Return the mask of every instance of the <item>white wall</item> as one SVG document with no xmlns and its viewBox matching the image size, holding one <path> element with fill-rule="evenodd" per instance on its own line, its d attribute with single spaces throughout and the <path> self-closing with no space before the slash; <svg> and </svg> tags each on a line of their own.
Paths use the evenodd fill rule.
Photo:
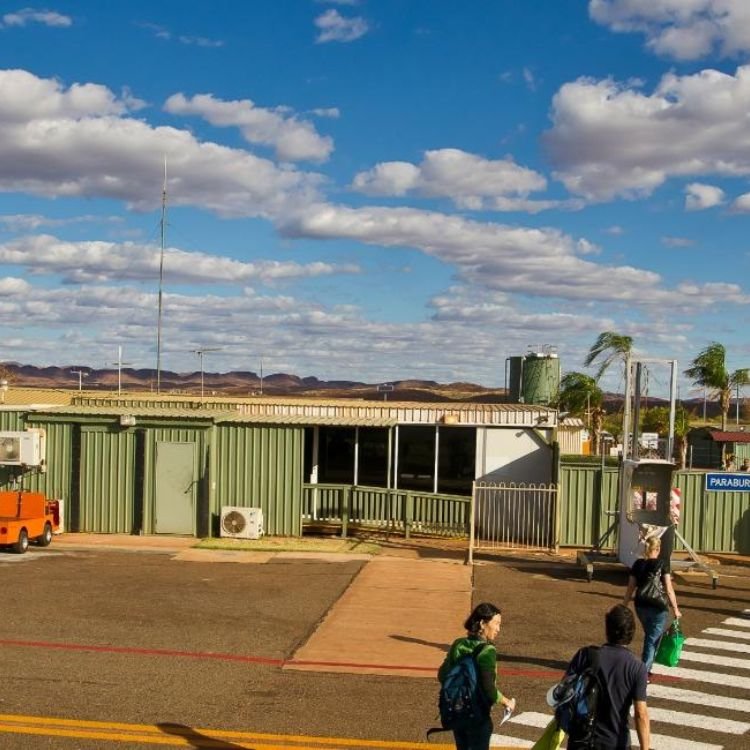
<svg viewBox="0 0 750 750">
<path fill-rule="evenodd" d="M 552 447 L 531 429 L 525 428 L 487 428 L 477 428 L 476 462 L 475 477 L 484 481 L 548 484 L 552 482 Z M 551 440 L 551 431 L 539 430 L 546 440 Z"/>
</svg>

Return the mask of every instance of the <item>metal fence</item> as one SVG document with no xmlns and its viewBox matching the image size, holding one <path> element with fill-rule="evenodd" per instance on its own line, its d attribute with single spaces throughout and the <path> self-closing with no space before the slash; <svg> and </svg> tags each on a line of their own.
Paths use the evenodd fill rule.
<svg viewBox="0 0 750 750">
<path fill-rule="evenodd" d="M 311 527 L 315 525 L 341 525 L 341 536 L 346 536 L 351 526 L 402 533 L 408 538 L 411 533 L 418 533 L 454 537 L 465 537 L 469 535 L 470 497 L 354 485 L 322 484 L 304 484 L 303 489 L 303 526 Z"/>
<path fill-rule="evenodd" d="M 557 550 L 559 543 L 559 519 L 557 511 L 558 489 L 556 485 L 477 482 L 474 486 L 472 536 L 471 545 L 472 549 L 504 547 L 512 548 Z"/>
</svg>

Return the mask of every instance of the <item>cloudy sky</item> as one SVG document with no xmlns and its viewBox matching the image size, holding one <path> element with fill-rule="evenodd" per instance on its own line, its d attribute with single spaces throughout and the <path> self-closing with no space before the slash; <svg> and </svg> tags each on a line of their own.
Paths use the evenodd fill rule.
<svg viewBox="0 0 750 750">
<path fill-rule="evenodd" d="M 503 385 L 505 359 L 536 347 L 556 346 L 564 370 L 582 369 L 583 355 L 603 329 L 629 334 L 642 357 L 678 359 L 681 369 L 713 339 L 728 346 L 730 368 L 750 366 L 750 4 L 745 0 L 471 0 L 460 3 L 426 0 L 154 0 L 53 2 L 42 7 L 0 2 L 0 360 L 40 365 L 110 366 L 122 346 L 123 360 L 142 368 L 156 366 L 162 191 L 166 164 L 161 367 L 183 373 L 199 369 L 197 349 L 206 349 L 204 369 L 278 372 L 374 382 L 411 378 Z"/>
</svg>

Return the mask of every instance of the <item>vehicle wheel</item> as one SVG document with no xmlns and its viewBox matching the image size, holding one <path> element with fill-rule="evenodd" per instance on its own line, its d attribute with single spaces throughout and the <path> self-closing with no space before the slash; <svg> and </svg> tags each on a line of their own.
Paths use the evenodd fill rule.
<svg viewBox="0 0 750 750">
<path fill-rule="evenodd" d="M 13 552 L 18 554 L 22 554 L 26 552 L 29 546 L 29 542 L 28 533 L 26 529 L 21 529 L 17 542 L 13 546 Z"/>
<path fill-rule="evenodd" d="M 51 525 L 50 523 L 46 523 L 45 525 L 43 534 L 36 539 L 38 546 L 44 547 L 48 546 L 51 542 L 53 537 Z"/>
</svg>

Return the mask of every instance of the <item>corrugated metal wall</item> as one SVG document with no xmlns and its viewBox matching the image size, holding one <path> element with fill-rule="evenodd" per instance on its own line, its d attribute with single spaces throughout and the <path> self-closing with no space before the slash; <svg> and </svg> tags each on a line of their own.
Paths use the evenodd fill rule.
<svg viewBox="0 0 750 750">
<path fill-rule="evenodd" d="M 113 533 L 130 533 L 133 527 L 135 460 L 135 433 L 131 431 L 115 430 L 98 427 L 82 426 L 80 434 L 80 489 L 78 530 L 84 532 Z"/>
<path fill-rule="evenodd" d="M 674 476 L 674 486 L 682 491 L 682 509 L 679 531 L 693 550 L 703 552 L 733 552 L 750 555 L 750 492 L 705 492 L 705 471 L 677 471 Z M 593 546 L 615 517 L 608 516 L 606 511 L 615 511 L 617 507 L 618 469 L 608 467 L 604 468 L 603 489 L 600 502 L 599 484 L 601 480 L 601 468 L 593 466 L 562 465 L 560 473 L 560 512 L 561 546 Z M 603 547 L 610 548 L 616 546 L 617 536 L 613 533 Z M 682 545 L 678 542 L 675 549 L 680 549 Z"/>
<path fill-rule="evenodd" d="M 216 489 L 212 513 L 219 514 L 222 506 L 259 507 L 263 510 L 265 533 L 272 535 L 302 535 L 302 493 L 304 428 L 298 428 L 246 425 L 241 423 L 219 424 L 216 428 Z"/>
</svg>

